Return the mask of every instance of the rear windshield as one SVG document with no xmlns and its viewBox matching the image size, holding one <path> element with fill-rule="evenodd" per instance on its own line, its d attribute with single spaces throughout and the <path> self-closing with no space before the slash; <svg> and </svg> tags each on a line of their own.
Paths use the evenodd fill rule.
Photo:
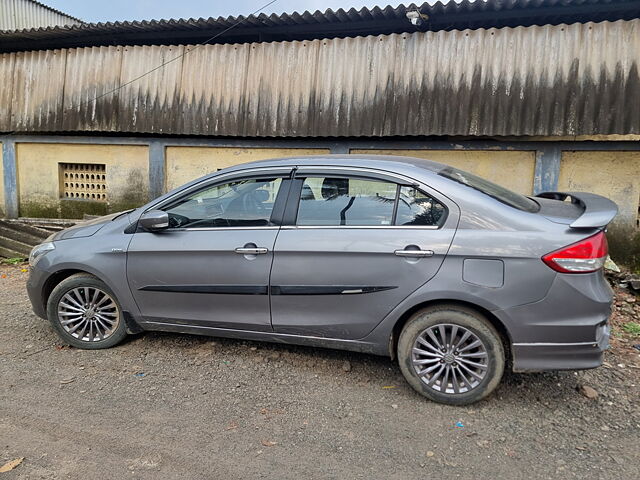
<svg viewBox="0 0 640 480">
<path fill-rule="evenodd" d="M 532 212 L 537 212 L 539 209 L 539 204 L 523 195 L 514 192 L 475 175 L 451 167 L 447 167 L 439 172 L 439 175 L 467 186 L 479 191 L 505 204 L 523 211 Z"/>
</svg>

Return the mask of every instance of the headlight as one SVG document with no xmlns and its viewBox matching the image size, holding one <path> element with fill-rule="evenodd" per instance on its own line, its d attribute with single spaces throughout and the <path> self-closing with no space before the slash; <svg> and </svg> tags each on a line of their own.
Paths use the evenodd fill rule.
<svg viewBox="0 0 640 480">
<path fill-rule="evenodd" d="M 46 242 L 35 246 L 31 251 L 29 257 L 29 264 L 31 267 L 35 266 L 39 259 L 46 253 L 50 251 L 55 249 L 55 246 L 53 242 Z"/>
</svg>

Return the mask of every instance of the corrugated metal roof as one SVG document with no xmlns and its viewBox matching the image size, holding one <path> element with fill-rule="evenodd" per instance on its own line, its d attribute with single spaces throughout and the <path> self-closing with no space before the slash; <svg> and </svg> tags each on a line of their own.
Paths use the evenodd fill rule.
<svg viewBox="0 0 640 480">
<path fill-rule="evenodd" d="M 268 137 L 451 135 L 476 136 L 640 134 L 640 20 L 580 24 L 412 33 L 307 41 L 204 45 L 131 84 L 126 82 L 195 46 L 150 46 L 89 48 L 0 54 L 0 76 L 9 80 L 0 91 L 0 98 L 12 98 L 10 111 L 0 115 L 0 128 L 6 131 L 43 132 L 67 131 Z M 115 94 L 92 99 L 121 85 L 126 85 Z"/>
<path fill-rule="evenodd" d="M 0 3 L 0 30 L 12 30 L 35 29 L 57 26 L 64 26 L 82 23 L 80 20 L 34 0 L 2 0 Z"/>
<path fill-rule="evenodd" d="M 344 10 L 309 11 L 268 15 L 264 14 L 223 18 L 135 21 L 112 22 L 26 30 L 0 33 L 0 52 L 82 46 L 199 43 L 241 21 L 239 25 L 217 38 L 214 43 L 232 43 L 362 36 L 362 35 L 493 27 L 538 25 L 640 18 L 640 0 L 480 0 L 474 1 L 464 0 L 458 4 L 456 1 L 405 5 Z M 409 10 L 418 10 L 429 17 L 421 26 L 413 26 L 405 16 Z"/>
</svg>

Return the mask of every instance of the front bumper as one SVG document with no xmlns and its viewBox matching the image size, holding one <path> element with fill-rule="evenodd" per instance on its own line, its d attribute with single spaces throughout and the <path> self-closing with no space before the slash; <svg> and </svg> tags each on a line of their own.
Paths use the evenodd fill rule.
<svg viewBox="0 0 640 480">
<path fill-rule="evenodd" d="M 26 284 L 28 296 L 31 303 L 33 312 L 38 316 L 47 320 L 46 307 L 43 296 L 45 284 L 49 274 L 45 271 L 34 267 L 30 267 L 29 272 L 29 277 Z"/>
</svg>

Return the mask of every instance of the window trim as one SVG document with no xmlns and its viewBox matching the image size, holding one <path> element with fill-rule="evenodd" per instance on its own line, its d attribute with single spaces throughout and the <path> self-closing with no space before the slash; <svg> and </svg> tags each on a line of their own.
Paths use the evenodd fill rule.
<svg viewBox="0 0 640 480">
<path fill-rule="evenodd" d="M 295 170 L 295 166 L 279 167 L 271 167 L 255 168 L 222 173 L 216 173 L 213 177 L 208 176 L 200 181 L 196 180 L 183 186 L 168 197 L 162 196 L 146 208 L 143 213 L 163 208 L 166 205 L 185 195 L 195 192 L 208 187 L 218 185 L 225 181 L 236 178 L 250 178 L 256 176 L 280 176 L 284 179 L 291 179 Z"/>
<path fill-rule="evenodd" d="M 229 226 L 207 227 L 183 227 L 169 228 L 164 231 L 193 231 L 246 230 L 276 230 L 280 228 L 282 224 L 283 216 L 291 186 L 291 178 L 292 170 L 276 172 L 263 170 L 258 172 L 256 168 L 255 174 L 247 175 L 241 175 L 249 171 L 239 172 L 232 172 L 240 175 L 235 175 L 230 174 L 218 177 L 213 181 L 207 182 L 203 184 L 197 184 L 197 188 L 189 188 L 179 192 L 175 195 L 145 211 L 168 208 L 171 208 L 172 204 L 179 202 L 187 196 L 191 196 L 207 189 L 235 181 L 238 181 L 274 177 L 282 179 L 274 204 L 269 221 L 272 225 L 256 226 Z"/>
<path fill-rule="evenodd" d="M 336 166 L 320 167 L 305 166 L 294 170 L 282 224 L 282 230 L 309 229 L 412 229 L 435 230 L 442 229 L 448 221 L 450 210 L 446 203 L 427 192 L 418 183 L 400 175 L 361 168 Z M 396 184 L 396 193 L 391 225 L 297 225 L 297 220 L 303 184 L 307 177 L 326 177 L 332 175 L 337 177 L 352 178 L 373 181 L 380 181 Z M 444 219 L 440 225 L 395 225 L 397 217 L 398 200 L 402 186 L 414 188 L 437 201 L 445 208 Z"/>
</svg>

